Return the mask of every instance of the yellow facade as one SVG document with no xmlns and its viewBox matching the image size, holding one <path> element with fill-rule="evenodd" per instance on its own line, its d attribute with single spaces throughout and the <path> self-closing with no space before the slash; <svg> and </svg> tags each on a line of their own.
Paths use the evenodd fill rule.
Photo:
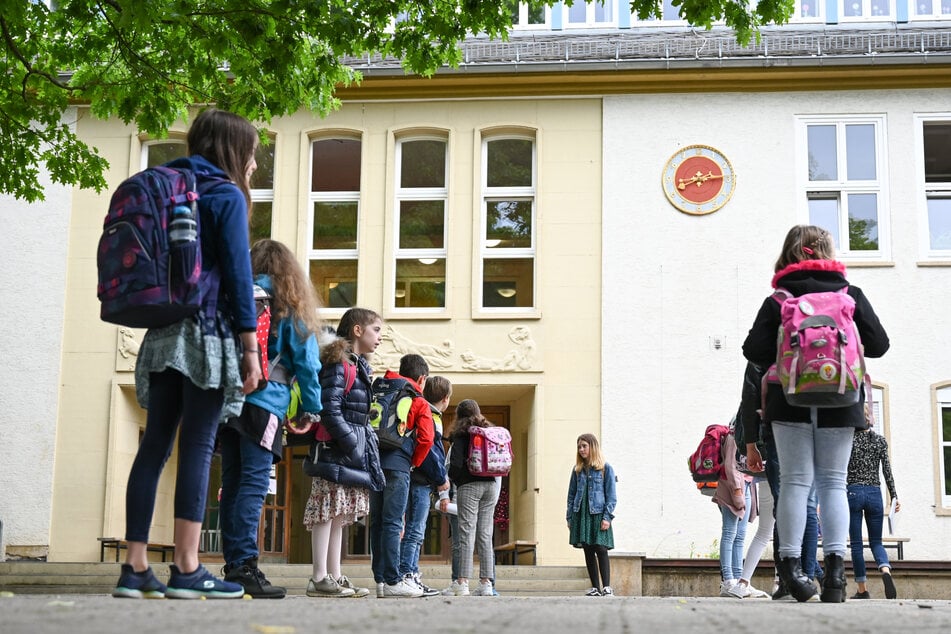
<svg viewBox="0 0 951 634">
<path fill-rule="evenodd" d="M 484 406 L 507 406 L 517 462 L 510 477 L 510 539 L 538 540 L 538 562 L 550 564 L 573 560 L 563 519 L 566 490 L 577 434 L 600 431 L 601 101 L 595 98 L 545 98 L 359 102 L 349 101 L 324 120 L 305 112 L 275 120 L 266 128 L 275 140 L 272 237 L 290 245 L 306 263 L 312 208 L 309 201 L 311 142 L 328 134 L 352 134 L 362 140 L 357 304 L 381 311 L 391 332 L 373 366 L 379 374 L 409 347 L 424 353 L 432 346 L 446 352 L 430 372 L 448 377 L 454 385 L 453 403 L 473 397 Z M 123 536 L 126 480 L 145 416 L 135 403 L 133 376 L 135 346 L 142 336 L 99 321 L 94 257 L 109 194 L 75 190 L 69 241 L 69 273 L 49 559 L 78 562 L 98 558 L 97 536 Z M 481 138 L 499 129 L 532 135 L 536 153 L 535 310 L 506 314 L 481 314 L 473 288 L 479 264 Z M 394 150 L 396 138 L 421 131 L 439 134 L 448 140 L 448 179 L 446 309 L 436 314 L 400 313 L 387 307 L 392 298 L 394 207 Z M 136 130 L 117 121 L 98 121 L 81 109 L 77 129 L 80 139 L 98 148 L 111 165 L 107 177 L 111 188 L 141 167 L 142 140 Z M 151 541 L 171 543 L 174 452 L 160 483 Z M 529 335 L 529 354 L 511 335 L 518 328 Z M 514 371 L 501 361 L 517 353 L 523 356 Z M 327 311 L 331 323 L 341 311 Z M 171 131 L 180 136 L 185 124 Z"/>
</svg>

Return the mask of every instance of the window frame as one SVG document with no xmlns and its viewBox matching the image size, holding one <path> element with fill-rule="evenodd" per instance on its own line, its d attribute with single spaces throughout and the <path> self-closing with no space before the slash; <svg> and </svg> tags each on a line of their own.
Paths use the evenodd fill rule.
<svg viewBox="0 0 951 634">
<path fill-rule="evenodd" d="M 934 11 L 929 14 L 918 14 L 914 3 L 909 4 L 908 16 L 908 20 L 912 22 L 917 21 L 944 21 L 951 20 L 951 10 L 947 13 L 941 12 L 942 0 L 932 0 Z M 951 8 L 951 2 L 948 7 Z"/>
<path fill-rule="evenodd" d="M 887 146 L 886 117 L 884 113 L 869 114 L 823 115 L 803 115 L 796 118 L 797 129 L 796 176 L 798 183 L 797 198 L 801 216 L 807 224 L 812 223 L 810 215 L 810 201 L 827 196 L 836 198 L 839 243 L 836 247 L 836 257 L 847 262 L 886 263 L 890 255 L 890 213 L 887 165 L 888 150 Z M 851 250 L 844 245 L 849 235 L 848 195 L 875 194 L 877 198 L 877 214 L 878 250 Z M 846 133 L 847 126 L 873 124 L 876 154 L 875 161 L 876 178 L 872 180 L 848 180 Z M 810 181 L 808 171 L 809 150 L 808 143 L 809 126 L 836 126 L 836 154 L 837 180 Z"/>
<path fill-rule="evenodd" d="M 885 15 L 876 16 L 871 13 L 872 0 L 828 0 L 838 2 L 838 19 L 839 23 L 856 22 L 895 22 L 897 18 L 897 2 L 902 0 L 888 0 L 889 8 L 889 13 Z M 847 15 L 845 9 L 846 2 L 854 2 L 856 1 L 861 2 L 863 9 L 862 15 L 856 16 L 851 16 Z"/>
<path fill-rule="evenodd" d="M 478 145 L 480 172 L 479 179 L 479 207 L 477 233 L 473 242 L 476 246 L 472 277 L 473 318 L 539 317 L 538 260 L 538 199 L 539 131 L 532 129 L 510 129 L 506 130 L 484 130 L 480 132 Z M 502 259 L 531 259 L 533 263 L 532 272 L 532 285 L 533 295 L 531 305 L 526 307 L 486 307 L 483 297 L 485 260 L 498 260 Z M 487 247 L 488 204 L 492 200 L 532 200 L 532 222 L 531 245 L 527 247 L 512 247 L 501 251 L 496 247 Z M 527 187 L 489 187 L 487 183 L 488 177 L 488 147 L 490 142 L 513 139 L 530 141 L 532 145 L 532 185 Z"/>
<path fill-rule="evenodd" d="M 802 16 L 802 8 L 803 0 L 795 0 L 793 12 L 789 20 L 790 23 L 807 24 L 826 23 L 827 7 L 827 2 L 834 2 L 839 0 L 811 0 L 817 3 L 818 7 L 818 11 L 816 16 Z"/>
<path fill-rule="evenodd" d="M 931 385 L 931 399 L 933 411 L 933 433 L 935 476 L 935 514 L 941 516 L 951 516 L 951 493 L 945 493 L 945 473 L 951 466 L 945 464 L 944 456 L 946 447 L 951 448 L 951 438 L 943 439 L 942 410 L 946 407 L 951 409 L 951 381 L 944 381 Z"/>
<path fill-rule="evenodd" d="M 323 192 L 313 191 L 313 183 L 309 182 L 307 190 L 307 218 L 304 251 L 306 260 L 305 269 L 309 277 L 312 263 L 318 261 L 344 260 L 356 262 L 356 279 L 346 278 L 341 282 L 353 282 L 357 285 L 353 306 L 359 306 L 360 282 L 360 252 L 363 205 L 365 162 L 364 148 L 365 140 L 361 132 L 353 130 L 337 130 L 311 135 L 307 142 L 308 154 L 308 182 L 312 177 L 315 146 L 318 142 L 339 139 L 355 141 L 360 142 L 360 170 L 359 189 L 355 191 L 339 190 Z M 313 239 L 316 223 L 315 205 L 320 202 L 331 203 L 356 203 L 356 220 L 354 249 L 314 249 Z M 321 315 L 326 318 L 340 318 L 350 307 L 333 307 L 321 305 Z M 315 288 L 319 297 L 321 292 Z"/>
<path fill-rule="evenodd" d="M 387 317 L 426 317 L 445 318 L 449 313 L 451 302 L 451 293 L 449 255 L 449 247 L 451 236 L 449 224 L 451 192 L 451 139 L 448 131 L 428 129 L 404 131 L 394 135 L 393 156 L 393 208 L 389 217 L 392 228 L 390 266 L 387 286 L 384 293 Z M 444 261 L 444 305 L 440 307 L 397 307 L 396 303 L 398 263 L 402 260 L 425 260 Z M 401 223 L 401 201 L 427 201 L 441 200 L 443 204 L 443 248 L 401 248 L 399 244 Z M 402 162 L 403 158 L 402 149 L 404 143 L 416 141 L 441 141 L 444 145 L 444 185 L 440 187 L 404 188 L 401 184 Z"/>
<path fill-rule="evenodd" d="M 941 183 L 928 183 L 925 162 L 924 133 L 925 123 L 946 123 L 951 127 L 951 112 L 938 113 L 915 114 L 913 118 L 915 129 L 915 136 L 914 140 L 917 213 L 919 232 L 919 250 L 920 258 L 927 262 L 946 262 L 951 263 L 951 247 L 944 249 L 932 249 L 931 244 L 931 229 L 928 208 L 928 201 L 932 198 L 931 193 L 942 193 L 946 195 L 937 197 L 951 199 L 951 179 Z"/>
<path fill-rule="evenodd" d="M 603 28 L 617 28 L 619 23 L 618 14 L 620 8 L 625 5 L 617 0 L 604 0 L 600 2 L 597 0 L 576 0 L 576 4 L 584 2 L 586 10 L 586 18 L 584 23 L 574 22 L 570 21 L 569 16 L 571 7 L 562 2 L 563 27 L 565 30 L 580 29 Z M 610 6 L 612 11 L 612 19 L 609 21 L 604 21 L 600 22 L 596 21 L 596 4 L 600 4 L 603 6 Z"/>
<path fill-rule="evenodd" d="M 552 26 L 552 7 L 548 5 L 543 6 L 545 17 L 544 24 L 531 24 L 527 23 L 529 7 L 527 2 L 518 2 L 518 9 L 519 13 L 517 21 L 513 21 L 512 30 L 522 31 L 541 30 L 551 30 Z"/>
</svg>

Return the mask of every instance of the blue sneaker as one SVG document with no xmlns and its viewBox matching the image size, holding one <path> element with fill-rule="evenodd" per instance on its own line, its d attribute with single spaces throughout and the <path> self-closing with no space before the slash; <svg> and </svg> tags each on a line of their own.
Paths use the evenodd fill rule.
<svg viewBox="0 0 951 634">
<path fill-rule="evenodd" d="M 113 597 L 122 598 L 149 599 L 161 599 L 165 597 L 167 589 L 155 576 L 151 568 L 137 574 L 131 565 L 122 563 L 120 578 L 112 594 Z"/>
<path fill-rule="evenodd" d="M 204 566 L 200 565 L 194 572 L 187 574 L 183 573 L 173 563 L 169 567 L 171 573 L 165 596 L 169 598 L 184 599 L 199 599 L 203 597 L 209 599 L 233 599 L 242 598 L 245 593 L 244 587 L 239 584 L 221 580 L 213 576 Z"/>
</svg>

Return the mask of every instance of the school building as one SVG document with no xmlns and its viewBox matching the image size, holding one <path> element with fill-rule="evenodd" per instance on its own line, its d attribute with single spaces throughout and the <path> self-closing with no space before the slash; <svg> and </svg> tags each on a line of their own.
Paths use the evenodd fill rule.
<svg viewBox="0 0 951 634">
<path fill-rule="evenodd" d="M 639 23 L 622 0 L 543 9 L 521 2 L 517 26 L 506 43 L 473 36 L 463 44 L 465 63 L 424 80 L 405 75 L 393 59 L 352 60 L 365 77 L 360 86 L 340 90 L 343 107 L 324 118 L 302 111 L 266 126 L 271 143 L 259 151 L 252 235 L 282 240 L 295 251 L 322 297 L 329 323 L 353 304 L 377 309 L 386 321 L 386 340 L 372 362 L 377 373 L 396 368 L 401 354 L 417 351 L 454 384 L 453 402 L 474 397 L 492 420 L 511 429 L 517 463 L 506 483 L 495 541 L 536 541 L 538 564 L 580 563 L 579 555 L 567 542 L 564 502 L 578 434 L 595 432 L 619 476 L 615 550 L 660 558 L 708 556 L 720 534 L 720 515 L 689 479 L 686 462 L 708 424 L 728 422 L 738 406 L 744 361 L 740 346 L 766 294 L 784 234 L 794 223 L 818 223 L 833 232 L 851 281 L 865 289 L 892 340 L 887 356 L 869 362 L 880 430 L 887 436 L 902 509 L 896 533 L 908 537 L 906 559 L 948 560 L 951 525 L 951 339 L 947 326 L 951 233 L 951 5 L 933 0 L 798 0 L 791 24 L 764 29 L 761 41 L 741 48 L 727 30 L 697 31 L 674 19 Z M 32 206 L 7 199 L 0 207 L 4 297 L 15 298 L 19 318 L 0 377 L 0 432 L 7 457 L 0 469 L 0 538 L 8 555 L 44 555 L 55 561 L 98 561 L 100 537 L 123 536 L 126 479 L 146 417 L 134 400 L 133 367 L 141 332 L 100 322 L 94 255 L 110 194 L 48 185 L 46 202 Z M 63 115 L 109 162 L 110 187 L 139 170 L 184 153 L 185 122 L 157 141 L 116 120 L 100 121 L 78 106 Z M 309 488 L 299 448 L 278 466 L 261 525 L 264 560 L 309 562 L 309 536 L 300 522 Z M 172 541 L 173 454 L 161 483 L 151 539 L 158 544 Z M 434 512 L 423 557 L 448 562 L 450 548 L 444 522 Z M 219 547 L 214 480 L 201 545 L 210 559 Z M 347 535 L 348 558 L 366 557 L 366 528 L 356 524 Z"/>
</svg>

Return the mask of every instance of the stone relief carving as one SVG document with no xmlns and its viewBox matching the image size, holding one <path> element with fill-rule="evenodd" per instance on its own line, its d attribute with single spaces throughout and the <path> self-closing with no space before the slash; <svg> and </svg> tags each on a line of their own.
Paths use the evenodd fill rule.
<svg viewBox="0 0 951 634">
<path fill-rule="evenodd" d="M 456 356 L 454 343 L 448 339 L 437 345 L 423 344 L 413 341 L 398 331 L 391 325 L 387 325 L 382 336 L 383 343 L 374 354 L 372 365 L 379 371 L 386 369 L 397 370 L 400 358 L 405 354 L 413 353 L 422 355 L 433 371 L 458 369 L 461 361 L 461 369 L 476 372 L 500 372 L 529 371 L 535 368 L 535 354 L 536 346 L 529 328 L 524 326 L 515 326 L 509 331 L 508 338 L 516 345 L 500 358 L 479 356 L 470 348 Z"/>
<path fill-rule="evenodd" d="M 117 344 L 116 367 L 116 371 L 134 371 L 140 344 L 136 337 L 136 332 L 132 329 L 123 327 L 118 329 L 117 334 Z"/>
</svg>

